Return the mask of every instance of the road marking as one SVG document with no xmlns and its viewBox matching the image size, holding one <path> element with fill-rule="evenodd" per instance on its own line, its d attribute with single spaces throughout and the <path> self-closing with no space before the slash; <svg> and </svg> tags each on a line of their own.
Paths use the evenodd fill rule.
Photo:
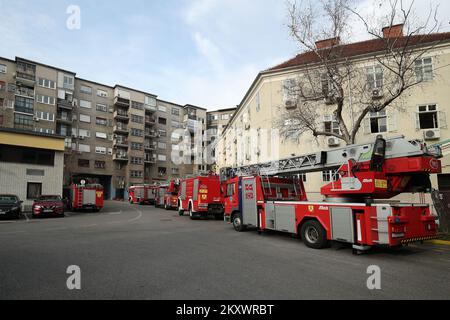
<svg viewBox="0 0 450 320">
<path fill-rule="evenodd" d="M 12 231 L 10 232 L 1 232 L 0 235 L 9 235 L 21 233 L 25 233 L 25 231 Z"/>
<path fill-rule="evenodd" d="M 121 211 L 119 212 L 113 212 L 107 214 L 109 215 L 120 215 L 124 212 Z"/>
<path fill-rule="evenodd" d="M 46 229 L 42 231 L 48 232 L 57 231 L 61 231 L 68 230 L 68 228 L 64 227 L 62 228 L 58 228 Z"/>
</svg>

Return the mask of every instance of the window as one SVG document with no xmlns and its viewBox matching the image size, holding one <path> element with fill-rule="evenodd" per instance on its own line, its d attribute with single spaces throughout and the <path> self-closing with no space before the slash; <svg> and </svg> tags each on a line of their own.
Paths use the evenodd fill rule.
<svg viewBox="0 0 450 320">
<path fill-rule="evenodd" d="M 230 118 L 229 114 L 223 114 L 221 117 L 222 120 L 229 120 Z"/>
<path fill-rule="evenodd" d="M 43 78 L 39 78 L 38 80 L 38 84 L 41 88 L 42 87 L 50 89 L 56 89 L 56 82 L 54 81 Z"/>
<path fill-rule="evenodd" d="M 26 130 L 33 129 L 34 123 L 33 117 L 31 114 L 30 116 L 21 114 L 15 114 L 14 117 L 14 127 L 18 129 L 24 129 Z"/>
<path fill-rule="evenodd" d="M 180 114 L 180 112 L 179 108 L 172 108 L 171 110 L 171 114 L 177 116 L 181 115 Z"/>
<path fill-rule="evenodd" d="M 331 76 L 327 73 L 323 73 L 321 76 L 321 80 L 322 90 L 323 95 L 328 98 L 331 98 L 335 96 L 337 92 L 337 90 L 335 82 L 335 77 Z"/>
<path fill-rule="evenodd" d="M 107 119 L 97 117 L 96 120 L 96 124 L 102 126 L 107 126 L 108 124 L 108 123 Z"/>
<path fill-rule="evenodd" d="M 161 125 L 167 125 L 167 119 L 165 118 L 159 117 L 158 119 L 158 123 Z"/>
<path fill-rule="evenodd" d="M 235 192 L 235 184 L 233 183 L 231 184 L 227 184 L 226 197 L 229 197 L 234 196 Z"/>
<path fill-rule="evenodd" d="M 2 115 L 0 115 L 0 126 L 3 125 L 4 120 L 4 116 Z"/>
<path fill-rule="evenodd" d="M 0 81 L 0 92 L 3 91 L 7 90 L 6 89 L 6 82 L 2 81 Z"/>
<path fill-rule="evenodd" d="M 441 119 L 439 119 L 439 114 L 436 105 L 422 105 L 424 106 L 419 106 L 418 119 L 418 128 L 423 130 L 424 129 L 436 129 L 440 128 L 440 123 L 438 122 L 441 122 L 441 124 L 445 123 L 445 118 L 441 117 Z"/>
<path fill-rule="evenodd" d="M 340 134 L 340 130 L 338 122 L 336 120 L 335 116 L 325 116 L 324 119 L 324 131 L 327 133 L 331 133 Z"/>
<path fill-rule="evenodd" d="M 8 83 L 7 90 L 7 91 L 11 93 L 15 93 L 16 91 L 16 85 L 12 83 Z"/>
<path fill-rule="evenodd" d="M 37 95 L 36 98 L 37 102 L 44 104 L 53 105 L 55 105 L 55 98 L 53 97 L 41 95 Z"/>
<path fill-rule="evenodd" d="M 96 138 L 103 139 L 107 139 L 108 137 L 107 133 L 100 132 L 96 132 Z"/>
<path fill-rule="evenodd" d="M 282 84 L 283 88 L 282 87 L 283 93 L 283 101 L 285 102 L 294 100 L 295 101 L 297 100 L 297 96 L 298 86 L 297 81 L 294 77 L 289 79 L 285 79 Z"/>
<path fill-rule="evenodd" d="M 30 200 L 34 200 L 39 198 L 42 194 L 42 183 L 33 183 L 29 182 L 28 184 L 27 182 L 27 199 Z"/>
<path fill-rule="evenodd" d="M 97 90 L 97 96 L 100 97 L 106 98 L 108 97 L 108 93 L 106 91 L 102 90 L 98 89 L 100 90 Z"/>
<path fill-rule="evenodd" d="M 143 158 L 136 157 L 132 157 L 131 159 L 131 163 L 134 165 L 142 165 L 143 163 Z"/>
<path fill-rule="evenodd" d="M 78 162 L 78 167 L 87 168 L 91 167 L 90 166 L 90 161 L 88 160 L 83 159 L 79 159 Z"/>
<path fill-rule="evenodd" d="M 106 155 L 107 151 L 107 148 L 105 147 L 96 147 L 95 149 L 95 153 L 98 154 Z"/>
<path fill-rule="evenodd" d="M 157 103 L 155 98 L 154 97 L 150 97 L 146 96 L 145 99 L 145 105 L 152 106 L 152 107 L 156 107 Z"/>
<path fill-rule="evenodd" d="M 105 169 L 106 167 L 106 162 L 102 161 L 95 161 L 95 168 L 98 169 Z"/>
<path fill-rule="evenodd" d="M 167 107 L 160 105 L 159 107 L 158 105 L 158 110 L 162 112 L 167 112 Z"/>
<path fill-rule="evenodd" d="M 103 104 L 97 104 L 96 106 L 96 110 L 100 112 L 108 112 L 108 106 Z"/>
<path fill-rule="evenodd" d="M 158 148 L 162 150 L 168 149 L 167 148 L 167 144 L 162 142 L 158 142 Z"/>
<path fill-rule="evenodd" d="M 67 89 L 69 89 L 73 88 L 74 84 L 74 79 L 73 77 L 64 75 L 63 82 L 63 87 Z"/>
<path fill-rule="evenodd" d="M 89 145 L 79 144 L 79 147 L 78 151 L 81 152 L 90 153 L 90 147 Z"/>
<path fill-rule="evenodd" d="M 303 174 L 299 174 L 299 178 L 302 182 L 306 183 L 304 182 L 307 182 L 307 174 L 305 173 L 301 173 Z"/>
<path fill-rule="evenodd" d="M 89 115 L 85 115 L 81 114 L 79 116 L 79 121 L 82 122 L 87 123 L 91 123 L 91 117 Z"/>
<path fill-rule="evenodd" d="M 89 101 L 84 100 L 80 100 L 79 102 L 79 106 L 82 108 L 91 109 L 92 107 L 92 103 Z"/>
<path fill-rule="evenodd" d="M 131 102 L 131 107 L 138 110 L 142 110 L 144 109 L 144 105 L 141 103 L 134 101 Z"/>
<path fill-rule="evenodd" d="M 37 119 L 47 121 L 54 122 L 55 118 L 55 115 L 53 113 L 37 111 L 36 113 L 36 117 Z"/>
<path fill-rule="evenodd" d="M 143 145 L 139 143 L 133 143 L 135 142 L 131 143 L 131 149 L 134 150 L 142 150 L 143 146 Z"/>
<path fill-rule="evenodd" d="M 134 115 L 132 113 L 131 117 L 131 121 L 135 123 L 142 124 L 144 123 L 144 117 L 136 115 Z"/>
<path fill-rule="evenodd" d="M 92 88 L 88 86 L 82 85 L 81 84 L 80 91 L 80 92 L 85 94 L 92 95 Z"/>
<path fill-rule="evenodd" d="M 20 112 L 28 113 L 33 114 L 34 112 L 34 104 L 32 99 L 30 99 L 23 97 L 19 97 L 18 95 L 15 100 L 15 111 Z"/>
<path fill-rule="evenodd" d="M 384 109 L 383 111 L 377 112 L 372 112 L 369 114 L 370 126 L 370 133 L 382 133 L 387 132 L 387 117 L 386 112 Z"/>
<path fill-rule="evenodd" d="M 81 129 L 79 129 L 78 132 L 78 137 L 83 138 L 90 138 L 91 134 L 89 130 Z M 76 134 L 76 129 L 74 129 L 74 130 Z"/>
<path fill-rule="evenodd" d="M 416 80 L 420 82 L 421 81 L 430 81 L 433 79 L 433 75 L 432 58 L 423 58 L 415 61 L 415 66 Z"/>
<path fill-rule="evenodd" d="M 338 180 L 338 176 L 337 171 L 331 170 L 332 171 L 328 170 L 327 171 L 323 171 L 323 181 L 326 182 L 334 182 Z"/>
<path fill-rule="evenodd" d="M 166 137 L 167 135 L 167 134 L 166 130 L 164 130 L 160 129 L 159 131 L 158 129 L 159 136 L 162 137 Z"/>
<path fill-rule="evenodd" d="M 131 171 L 131 178 L 143 178 L 143 172 L 141 171 Z"/>
<path fill-rule="evenodd" d="M 166 155 L 158 155 L 158 160 L 161 161 L 167 161 L 167 159 Z"/>
<path fill-rule="evenodd" d="M 256 95 L 256 110 L 258 113 L 261 109 L 261 104 L 260 93 L 258 90 L 258 93 Z"/>
<path fill-rule="evenodd" d="M 137 129 L 133 128 L 131 130 L 131 135 L 137 137 L 143 137 L 144 135 L 144 131 L 142 130 Z"/>
<path fill-rule="evenodd" d="M 3 64 L 0 64 L 0 73 L 7 73 L 7 66 Z"/>
<path fill-rule="evenodd" d="M 172 119 L 171 124 L 173 128 L 181 128 L 181 126 L 180 122 L 173 120 Z"/>
<path fill-rule="evenodd" d="M 378 66 L 374 66 L 366 68 L 367 80 L 369 90 L 380 89 L 383 87 L 383 70 L 381 66 L 377 65 Z"/>
</svg>

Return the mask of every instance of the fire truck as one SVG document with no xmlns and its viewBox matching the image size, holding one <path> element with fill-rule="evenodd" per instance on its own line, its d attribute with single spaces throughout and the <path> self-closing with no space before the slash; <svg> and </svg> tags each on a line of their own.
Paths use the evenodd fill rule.
<svg viewBox="0 0 450 320">
<path fill-rule="evenodd" d="M 164 204 L 164 208 L 167 210 L 173 210 L 178 208 L 178 203 L 179 185 L 179 181 L 173 180 L 171 180 L 167 188 L 165 189 Z"/>
<path fill-rule="evenodd" d="M 148 204 L 154 204 L 155 202 L 155 187 L 153 186 L 143 185 L 145 186 L 131 186 L 128 191 L 129 193 L 129 200 L 130 204 L 141 204 L 139 205 Z"/>
<path fill-rule="evenodd" d="M 164 184 L 164 185 L 157 186 L 154 190 L 155 194 L 155 206 L 159 208 L 161 208 L 165 207 L 165 202 L 166 190 L 168 186 L 169 185 Z"/>
<path fill-rule="evenodd" d="M 429 149 L 418 141 L 408 141 L 402 137 L 385 140 L 380 135 L 374 143 L 353 146 L 249 166 L 236 168 L 225 168 L 221 170 L 224 194 L 225 219 L 231 223 L 236 231 L 240 232 L 250 227 L 262 232 L 268 230 L 284 232 L 298 235 L 309 248 L 319 249 L 327 247 L 332 241 L 352 244 L 354 253 L 362 253 L 374 246 L 396 247 L 414 242 L 437 238 L 437 217 L 431 214 L 429 205 L 422 203 L 418 204 L 402 203 L 388 200 L 402 193 L 411 192 L 425 192 L 431 190 L 430 174 L 440 173 L 442 152 L 439 148 Z M 322 187 L 321 192 L 326 199 L 322 202 L 309 202 L 300 174 L 338 169 L 332 182 Z"/>
<path fill-rule="evenodd" d="M 178 208 L 179 213 L 182 217 L 187 210 L 191 219 L 213 216 L 217 219 L 223 219 L 224 210 L 222 201 L 220 177 L 214 174 L 208 174 L 208 175 L 189 178 L 181 180 L 179 189 Z"/>
<path fill-rule="evenodd" d="M 69 207 L 72 211 L 85 210 L 89 209 L 97 212 L 101 210 L 104 206 L 104 190 L 102 185 L 98 184 L 85 184 L 83 180 L 80 184 L 73 184 L 70 186 L 69 203 Z"/>
</svg>

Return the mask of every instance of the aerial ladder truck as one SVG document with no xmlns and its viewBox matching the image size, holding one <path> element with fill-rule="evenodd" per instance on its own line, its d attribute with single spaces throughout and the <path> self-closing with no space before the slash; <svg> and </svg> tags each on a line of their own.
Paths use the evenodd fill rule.
<svg viewBox="0 0 450 320">
<path fill-rule="evenodd" d="M 437 238 L 437 217 L 431 214 L 430 206 L 423 203 L 419 204 L 401 203 L 389 199 L 406 192 L 419 193 L 431 190 L 430 174 L 440 174 L 442 153 L 439 148 L 429 149 L 419 141 L 409 141 L 402 137 L 384 140 L 380 135 L 374 143 L 362 144 L 259 164 L 232 168 L 223 168 L 220 172 L 224 196 L 225 218 L 239 232 L 249 228 L 255 228 L 260 232 L 271 230 L 290 233 L 298 235 L 308 247 L 318 249 L 326 247 L 333 241 L 351 244 L 355 253 L 361 253 L 375 246 L 395 247 L 415 242 Z M 320 189 L 325 201 L 309 203 L 300 174 L 323 171 L 337 170 L 334 180 Z"/>
</svg>

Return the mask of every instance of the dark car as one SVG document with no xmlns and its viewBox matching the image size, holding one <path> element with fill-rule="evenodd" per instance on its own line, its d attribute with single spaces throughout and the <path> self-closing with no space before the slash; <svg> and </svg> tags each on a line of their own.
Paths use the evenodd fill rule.
<svg viewBox="0 0 450 320">
<path fill-rule="evenodd" d="M 36 199 L 33 204 L 32 211 L 33 218 L 49 216 L 62 217 L 64 216 L 64 203 L 61 196 L 53 195 L 44 195 Z"/>
<path fill-rule="evenodd" d="M 11 218 L 20 219 L 22 214 L 22 205 L 23 201 L 20 201 L 20 200 L 17 196 L 13 195 L 0 195 L 0 218 Z"/>
</svg>

